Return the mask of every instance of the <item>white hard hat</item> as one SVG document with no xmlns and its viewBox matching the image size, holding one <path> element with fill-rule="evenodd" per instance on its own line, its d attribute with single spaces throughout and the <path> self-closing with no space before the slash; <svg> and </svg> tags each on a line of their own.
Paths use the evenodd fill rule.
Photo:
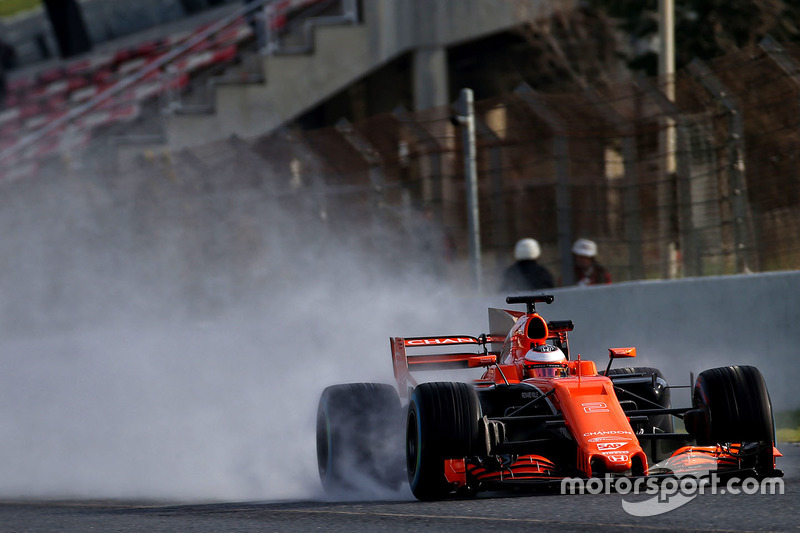
<svg viewBox="0 0 800 533">
<path fill-rule="evenodd" d="M 533 363 L 558 363 L 565 362 L 566 358 L 563 352 L 556 346 L 547 344 L 541 344 L 543 345 L 532 346 L 530 350 L 526 353 L 525 358 L 526 362 Z"/>
<path fill-rule="evenodd" d="M 586 239 L 581 238 L 576 241 L 575 242 L 572 248 L 572 252 L 576 255 L 590 257 L 594 257 L 597 253 L 597 244 L 593 241 Z"/>
<path fill-rule="evenodd" d="M 524 260 L 537 260 L 540 256 L 540 246 L 537 240 L 530 238 L 525 238 L 518 241 L 515 247 L 514 254 L 515 260 L 519 261 Z"/>
</svg>

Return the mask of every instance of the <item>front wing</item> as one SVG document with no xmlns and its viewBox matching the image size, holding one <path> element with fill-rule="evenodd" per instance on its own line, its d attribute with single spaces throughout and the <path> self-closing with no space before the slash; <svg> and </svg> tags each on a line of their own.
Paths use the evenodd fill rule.
<svg viewBox="0 0 800 533">
<path fill-rule="evenodd" d="M 555 462 L 543 456 L 531 454 L 518 456 L 502 456 L 487 458 L 452 459 L 446 461 L 445 476 L 447 480 L 458 488 L 469 487 L 475 490 L 487 490 L 511 486 L 532 488 L 559 485 L 561 481 L 568 478 L 585 476 L 576 470 L 560 468 Z M 660 478 L 679 478 L 687 475 L 702 478 L 714 474 L 721 477 L 736 476 L 745 473 L 754 477 L 758 476 L 750 459 L 757 451 L 752 449 L 746 450 L 739 443 L 726 446 L 684 446 L 675 451 L 669 458 L 651 466 L 647 477 Z M 775 469 L 770 476 L 781 477 L 782 473 Z M 773 457 L 781 456 L 780 452 L 773 447 Z"/>
</svg>

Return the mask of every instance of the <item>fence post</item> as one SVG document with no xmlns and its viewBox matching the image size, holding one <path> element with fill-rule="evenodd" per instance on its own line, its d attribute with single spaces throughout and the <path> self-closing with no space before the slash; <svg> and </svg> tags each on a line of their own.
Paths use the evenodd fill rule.
<svg viewBox="0 0 800 533">
<path fill-rule="evenodd" d="M 514 91 L 531 109 L 538 116 L 550 126 L 553 137 L 553 149 L 556 166 L 557 179 L 556 184 L 556 197 L 557 229 L 561 268 L 561 276 L 563 285 L 571 285 L 575 283 L 573 261 L 571 250 L 573 238 L 572 229 L 572 214 L 571 197 L 569 185 L 569 145 L 567 137 L 567 129 L 562 120 L 539 96 L 528 84 L 523 84 Z"/>
<path fill-rule="evenodd" d="M 454 120 L 461 126 L 464 157 L 465 187 L 467 198 L 467 208 L 469 239 L 469 254 L 473 280 L 479 293 L 482 291 L 481 244 L 479 212 L 478 185 L 476 158 L 475 123 L 473 93 L 471 89 L 465 88 L 461 90 L 458 105 L 458 114 Z"/>
<path fill-rule="evenodd" d="M 508 238 L 508 220 L 507 211 L 504 207 L 503 193 L 504 189 L 502 152 L 501 141 L 497 134 L 482 120 L 475 116 L 476 131 L 480 138 L 487 142 L 489 154 L 489 172 L 491 187 L 491 209 L 493 228 L 492 237 L 492 243 L 496 249 L 501 250 L 501 253 L 495 253 L 496 265 L 500 269 L 507 261 L 503 252 L 512 248 Z"/>
<path fill-rule="evenodd" d="M 727 111 L 729 119 L 728 136 L 726 143 L 728 158 L 728 172 L 734 241 L 733 246 L 737 273 L 751 272 L 758 269 L 755 253 L 748 259 L 748 252 L 753 252 L 752 232 L 745 177 L 745 157 L 743 116 L 741 106 L 732 94 L 702 61 L 695 59 L 687 67 L 692 76 L 716 99 L 720 102 Z"/>
<path fill-rule="evenodd" d="M 424 205 L 434 204 L 441 207 L 442 199 L 442 166 L 441 147 L 437 140 L 428 130 L 421 126 L 405 108 L 397 107 L 393 113 L 400 123 L 408 128 L 413 135 L 419 139 L 421 143 L 425 145 L 426 149 L 425 153 L 428 157 L 430 162 L 430 172 L 422 177 L 421 193 Z M 437 220 L 442 223 L 441 209 L 437 209 Z"/>
<path fill-rule="evenodd" d="M 687 120 L 672 100 L 647 79 L 642 76 L 636 82 L 659 108 L 669 115 L 676 125 L 676 164 L 675 168 L 678 190 L 678 212 L 683 272 L 685 276 L 693 276 L 700 275 L 701 269 L 700 255 L 696 235 L 693 212 L 694 198 L 692 192 L 692 178 L 689 158 L 690 154 L 688 124 Z"/>
<path fill-rule="evenodd" d="M 630 279 L 635 280 L 642 279 L 644 270 L 643 265 L 641 224 L 638 176 L 636 170 L 636 164 L 638 159 L 634 127 L 608 103 L 602 102 L 595 90 L 588 88 L 585 93 L 590 103 L 594 106 L 598 113 L 613 125 L 618 135 L 622 137 L 622 145 L 624 164 L 623 193 L 623 208 L 626 239 L 628 243 Z"/>
</svg>

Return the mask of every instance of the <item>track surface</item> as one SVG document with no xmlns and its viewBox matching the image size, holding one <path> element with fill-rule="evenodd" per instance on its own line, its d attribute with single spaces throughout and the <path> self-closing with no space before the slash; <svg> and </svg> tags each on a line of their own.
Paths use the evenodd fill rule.
<svg viewBox="0 0 800 533">
<path fill-rule="evenodd" d="M 784 471 L 784 494 L 768 495 L 701 494 L 679 508 L 658 516 L 635 517 L 622 510 L 622 496 L 618 494 L 576 495 L 542 494 L 504 495 L 494 494 L 470 500 L 454 500 L 442 502 L 394 501 L 316 502 L 305 501 L 187 504 L 81 501 L 56 502 L 8 501 L 0 503 L 0 532 L 23 532 L 56 531 L 64 532 L 105 531 L 193 532 L 246 531 L 344 531 L 351 532 L 406 531 L 466 532 L 494 530 L 511 531 L 671 531 L 797 531 L 800 523 L 800 446 L 784 444 L 779 446 L 784 455 L 778 464 Z"/>
</svg>

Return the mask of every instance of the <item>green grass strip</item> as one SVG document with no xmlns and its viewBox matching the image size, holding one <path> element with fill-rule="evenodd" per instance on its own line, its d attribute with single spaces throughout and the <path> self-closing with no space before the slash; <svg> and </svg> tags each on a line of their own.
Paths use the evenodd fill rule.
<svg viewBox="0 0 800 533">
<path fill-rule="evenodd" d="M 25 11 L 31 10 L 41 5 L 43 0 L 0 0 L 0 17 L 5 17 Z"/>
<path fill-rule="evenodd" d="M 793 410 L 791 411 L 783 411 L 775 413 L 776 431 L 777 442 L 800 442 L 800 410 Z"/>
<path fill-rule="evenodd" d="M 800 442 L 800 428 L 788 429 L 790 428 L 780 428 L 776 430 L 776 434 L 777 442 Z"/>
</svg>

